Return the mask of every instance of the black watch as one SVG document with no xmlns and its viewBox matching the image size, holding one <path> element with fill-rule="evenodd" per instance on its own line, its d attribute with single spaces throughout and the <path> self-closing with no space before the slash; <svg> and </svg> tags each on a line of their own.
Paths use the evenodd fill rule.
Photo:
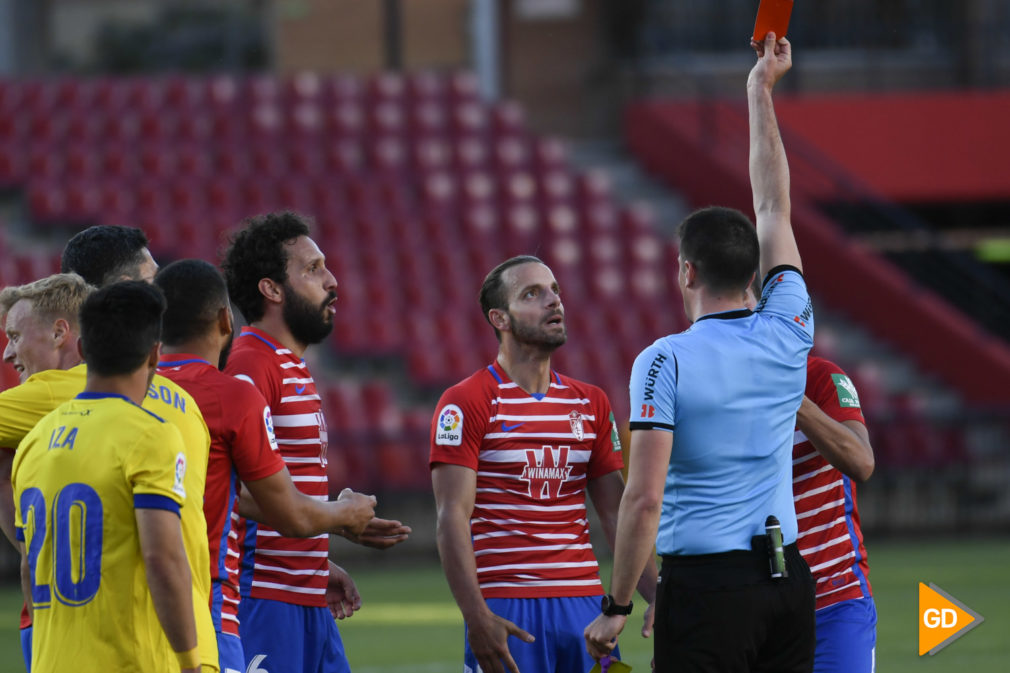
<svg viewBox="0 0 1010 673">
<path fill-rule="evenodd" d="M 602 614 L 606 616 L 621 615 L 630 615 L 633 608 L 633 602 L 629 601 L 628 605 L 620 605 L 616 603 L 612 595 L 607 594 L 602 597 L 601 604 L 601 608 Z"/>
</svg>

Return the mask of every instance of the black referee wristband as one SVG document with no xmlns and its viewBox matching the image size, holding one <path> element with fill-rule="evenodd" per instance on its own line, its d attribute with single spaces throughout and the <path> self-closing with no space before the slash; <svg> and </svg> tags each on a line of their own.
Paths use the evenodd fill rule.
<svg viewBox="0 0 1010 673">
<path fill-rule="evenodd" d="M 601 600 L 601 611 L 604 616 L 622 615 L 626 616 L 631 614 L 633 607 L 633 602 L 629 601 L 628 605 L 620 605 L 616 603 L 612 595 L 606 593 Z"/>
</svg>

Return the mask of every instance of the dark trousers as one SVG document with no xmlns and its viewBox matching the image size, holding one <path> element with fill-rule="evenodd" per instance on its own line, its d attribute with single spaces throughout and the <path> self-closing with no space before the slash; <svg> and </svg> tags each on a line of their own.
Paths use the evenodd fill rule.
<svg viewBox="0 0 1010 673">
<path fill-rule="evenodd" d="M 657 595 L 654 638 L 656 673 L 809 673 L 813 666 L 815 646 L 815 598 L 813 581 L 808 567 L 794 544 L 784 547 L 789 578 L 775 579 L 770 578 L 768 555 L 763 551 L 740 551 L 694 556 L 664 556 Z"/>
</svg>

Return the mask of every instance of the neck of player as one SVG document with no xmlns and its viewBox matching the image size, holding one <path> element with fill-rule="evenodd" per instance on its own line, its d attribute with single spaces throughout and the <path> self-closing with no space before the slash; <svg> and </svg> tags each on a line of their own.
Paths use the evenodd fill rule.
<svg viewBox="0 0 1010 673">
<path fill-rule="evenodd" d="M 216 367 L 221 356 L 222 348 L 222 344 L 216 340 L 204 337 L 206 338 L 196 339 L 173 345 L 163 345 L 162 350 L 162 355 L 172 355 L 183 354 L 190 355 L 208 362 L 212 365 Z"/>
<path fill-rule="evenodd" d="M 295 339 L 279 311 L 273 314 L 269 309 L 261 320 L 251 323 L 251 326 L 268 334 L 281 345 L 291 350 L 294 355 L 299 358 L 303 358 L 308 345 L 301 342 Z"/>
<path fill-rule="evenodd" d="M 550 352 L 546 352 L 542 349 L 523 344 L 518 344 L 512 339 L 504 338 L 500 346 L 497 361 L 512 381 L 529 394 L 545 394 L 549 389 L 551 379 Z"/>
<path fill-rule="evenodd" d="M 124 396 L 139 406 L 141 406 L 147 394 L 149 386 L 154 374 L 156 362 L 148 363 L 128 374 L 107 376 L 100 375 L 88 369 L 86 379 L 85 392 L 92 393 L 112 394 Z"/>
</svg>

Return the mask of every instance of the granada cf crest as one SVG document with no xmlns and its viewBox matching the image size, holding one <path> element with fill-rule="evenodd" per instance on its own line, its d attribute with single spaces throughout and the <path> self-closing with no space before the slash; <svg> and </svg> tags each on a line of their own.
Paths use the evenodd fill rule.
<svg viewBox="0 0 1010 673">
<path fill-rule="evenodd" d="M 569 419 L 572 431 L 577 440 L 581 442 L 584 438 L 583 418 L 580 412 L 576 411 L 572 411 L 569 415 Z"/>
</svg>

